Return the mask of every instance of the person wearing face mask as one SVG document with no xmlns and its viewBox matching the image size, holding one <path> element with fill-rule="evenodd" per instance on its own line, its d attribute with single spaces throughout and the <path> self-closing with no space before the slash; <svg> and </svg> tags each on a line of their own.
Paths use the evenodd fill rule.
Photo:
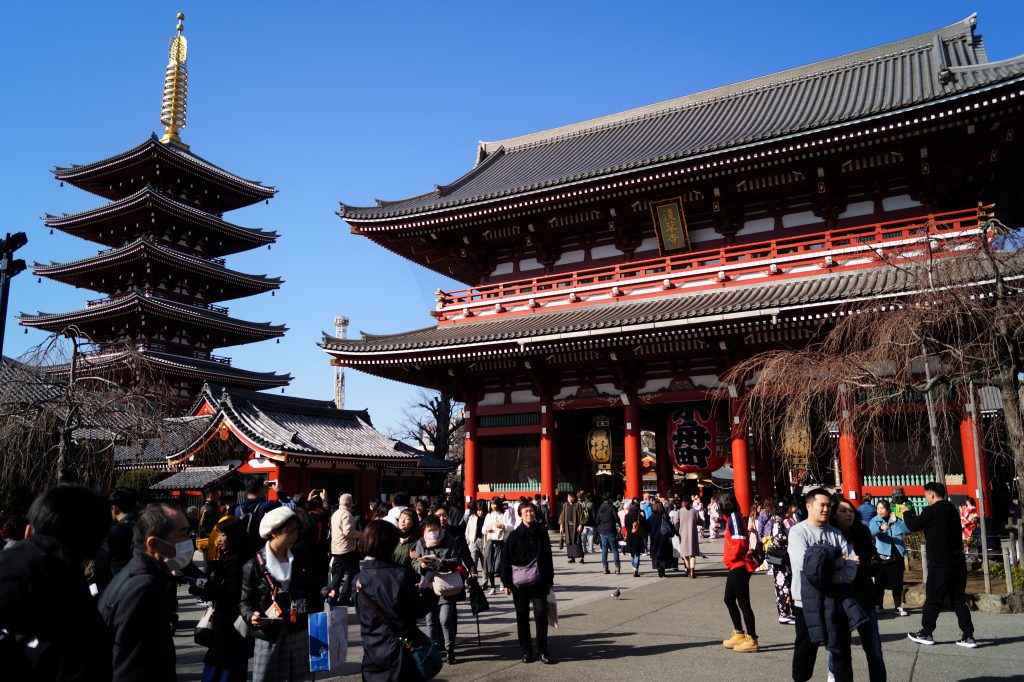
<svg viewBox="0 0 1024 682">
<path fill-rule="evenodd" d="M 448 572 L 456 570 L 461 564 L 466 570 L 472 569 L 472 559 L 462 533 L 457 531 L 449 532 L 447 528 L 447 510 L 440 508 L 423 523 L 423 536 L 416 544 L 413 550 L 416 558 L 412 563 L 413 569 L 420 575 L 432 572 Z M 450 597 L 440 597 L 433 595 L 432 607 L 426 615 L 426 624 L 429 636 L 438 648 L 444 647 L 448 664 L 456 664 L 455 650 L 457 627 L 457 603 L 467 597 L 464 588 L 460 593 Z"/>
<path fill-rule="evenodd" d="M 166 504 L 150 504 L 140 513 L 133 530 L 134 554 L 123 570 L 118 573 L 100 596 L 98 604 L 101 616 L 113 638 L 112 677 L 113 682 L 175 680 L 175 654 L 172 623 L 175 619 L 175 604 L 167 595 L 173 593 L 175 578 L 171 571 L 179 571 L 191 563 L 194 550 L 193 542 L 189 537 L 189 522 L 179 508 Z"/>
<path fill-rule="evenodd" d="M 309 666 L 308 613 L 321 610 L 319 583 L 308 555 L 295 548 L 302 525 L 292 509 L 279 507 L 265 514 L 260 524 L 259 535 L 268 542 L 243 568 L 240 614 L 249 625 L 255 637 L 253 668 L 253 682 L 302 682 L 313 679 Z"/>
</svg>

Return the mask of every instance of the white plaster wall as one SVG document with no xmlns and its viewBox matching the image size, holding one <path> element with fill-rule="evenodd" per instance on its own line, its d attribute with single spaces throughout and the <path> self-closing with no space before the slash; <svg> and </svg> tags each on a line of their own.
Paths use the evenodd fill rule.
<svg viewBox="0 0 1024 682">
<path fill-rule="evenodd" d="M 908 208 L 921 207 L 922 203 L 914 200 L 907 194 L 884 198 L 882 202 L 884 211 L 894 211 Z"/>
<path fill-rule="evenodd" d="M 564 253 L 557 262 L 557 265 L 569 264 L 583 261 L 585 257 L 585 252 L 582 250 L 575 250 Z"/>
<path fill-rule="evenodd" d="M 603 246 L 594 247 L 591 251 L 591 255 L 592 259 L 600 259 L 621 256 L 621 251 L 613 245 L 601 245 Z"/>
<path fill-rule="evenodd" d="M 704 228 L 688 232 L 692 243 L 697 243 L 719 239 L 722 237 L 713 228 Z"/>
<path fill-rule="evenodd" d="M 531 270 L 542 269 L 543 265 L 538 262 L 536 258 L 530 258 L 528 259 L 524 259 L 520 261 L 519 265 L 520 271 L 527 271 Z"/>
<path fill-rule="evenodd" d="M 754 220 L 746 221 L 741 229 L 737 233 L 737 235 L 743 235 L 754 234 L 774 230 L 775 218 L 767 217 Z"/>
<path fill-rule="evenodd" d="M 522 390 L 518 391 L 513 391 L 510 396 L 510 400 L 511 404 L 538 403 L 538 398 L 529 390 Z"/>
<path fill-rule="evenodd" d="M 668 387 L 672 380 L 671 378 L 662 378 L 664 379 L 649 380 L 639 389 L 638 393 L 650 393 L 665 389 Z"/>
<path fill-rule="evenodd" d="M 874 201 L 863 201 L 850 204 L 844 212 L 838 216 L 840 219 L 869 215 L 873 213 L 874 209 Z"/>
<path fill-rule="evenodd" d="M 512 273 L 514 269 L 512 262 L 505 262 L 497 264 L 497 265 L 492 273 L 491 272 L 492 276 L 499 276 Z"/>
<path fill-rule="evenodd" d="M 788 214 L 782 217 L 783 227 L 790 228 L 802 226 L 816 223 L 823 222 L 819 217 L 815 216 L 812 211 L 805 211 L 800 213 Z"/>
<path fill-rule="evenodd" d="M 504 401 L 504 394 L 500 392 L 495 393 L 489 393 L 485 395 L 483 399 L 478 402 L 478 406 L 502 405 Z"/>
<path fill-rule="evenodd" d="M 658 244 L 657 237 L 649 237 L 644 239 L 636 249 L 635 252 L 640 253 L 650 251 L 658 251 Z"/>
</svg>

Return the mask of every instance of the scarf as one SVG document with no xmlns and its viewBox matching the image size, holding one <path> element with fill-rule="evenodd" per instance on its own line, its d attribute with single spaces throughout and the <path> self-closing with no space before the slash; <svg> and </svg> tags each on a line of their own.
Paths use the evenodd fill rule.
<svg viewBox="0 0 1024 682">
<path fill-rule="evenodd" d="M 266 565 L 267 571 L 280 585 L 282 590 L 287 590 L 289 585 L 292 572 L 292 563 L 294 559 L 292 552 L 288 549 L 287 556 L 287 563 L 280 562 L 269 548 L 265 551 Z"/>
</svg>

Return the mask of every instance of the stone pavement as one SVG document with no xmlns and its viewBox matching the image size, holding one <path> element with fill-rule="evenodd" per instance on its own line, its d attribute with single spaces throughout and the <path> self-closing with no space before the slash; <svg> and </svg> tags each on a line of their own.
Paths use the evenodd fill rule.
<svg viewBox="0 0 1024 682">
<path fill-rule="evenodd" d="M 721 539 L 702 543 L 709 560 L 699 560 L 695 581 L 670 571 L 666 579 L 659 579 L 647 560 L 641 564 L 641 578 L 634 578 L 625 556 L 622 575 L 604 575 L 597 553 L 583 565 L 567 563 L 562 552 L 555 551 L 556 587 L 561 627 L 549 631 L 549 650 L 558 665 L 524 664 L 520 660 L 510 596 L 489 597 L 492 607 L 480 620 L 481 643 L 477 644 L 476 625 L 467 604 L 460 604 L 458 665 L 446 666 L 437 679 L 450 681 L 536 679 L 630 680 L 639 678 L 670 680 L 698 677 L 704 682 L 790 679 L 793 627 L 778 624 L 771 579 L 764 575 L 752 575 L 751 590 L 762 652 L 742 655 L 722 648 L 721 640 L 730 634 L 729 618 L 722 601 L 725 573 L 721 560 Z M 952 644 L 960 636 L 952 612 L 940 614 L 934 647 L 921 646 L 906 639 L 906 633 L 920 626 L 920 609 L 911 609 L 907 619 L 883 615 L 880 626 L 889 680 L 924 680 L 931 682 L 954 680 L 1024 680 L 1024 616 L 972 613 L 980 647 L 969 651 Z M 179 681 L 199 680 L 203 650 L 192 644 L 191 631 L 202 610 L 187 594 L 180 599 L 182 626 L 177 637 Z M 338 676 L 317 678 L 327 680 L 359 680 L 360 642 L 353 612 L 350 608 L 349 655 Z M 868 680 L 864 657 L 855 635 L 853 660 L 856 680 Z M 815 679 L 826 680 L 827 654 L 820 650 Z M 622 591 L 618 601 L 611 595 L 616 586 Z"/>
</svg>

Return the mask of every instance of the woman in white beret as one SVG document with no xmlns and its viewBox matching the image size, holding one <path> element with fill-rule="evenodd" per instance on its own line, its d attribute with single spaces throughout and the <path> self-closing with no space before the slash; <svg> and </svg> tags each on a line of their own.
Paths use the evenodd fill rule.
<svg viewBox="0 0 1024 682">
<path fill-rule="evenodd" d="M 260 523 L 259 533 L 267 542 L 244 567 L 240 614 L 250 626 L 256 639 L 253 663 L 253 682 L 298 682 L 314 679 L 309 669 L 308 628 L 308 613 L 322 609 L 319 586 L 309 556 L 293 550 L 300 533 L 300 521 L 292 509 L 282 506 L 267 512 Z"/>
</svg>

